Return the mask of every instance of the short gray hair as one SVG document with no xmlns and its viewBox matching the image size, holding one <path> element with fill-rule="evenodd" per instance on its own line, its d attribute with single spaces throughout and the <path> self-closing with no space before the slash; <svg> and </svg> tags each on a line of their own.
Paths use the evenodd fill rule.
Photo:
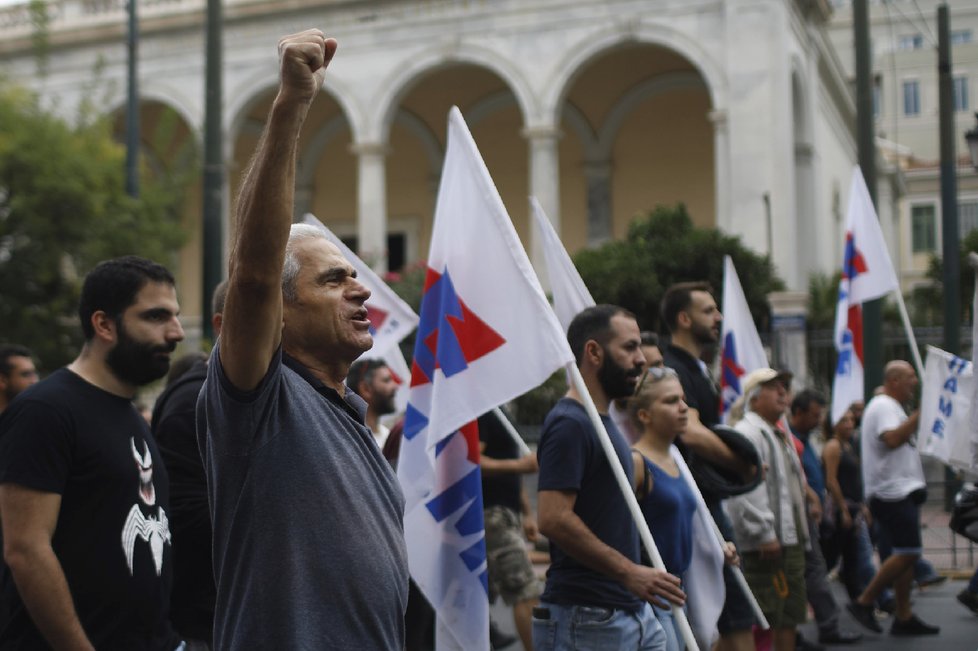
<svg viewBox="0 0 978 651">
<path fill-rule="evenodd" d="M 290 303 L 295 301 L 297 297 L 296 280 L 300 270 L 300 264 L 296 255 L 296 247 L 300 241 L 319 238 L 328 240 L 326 234 L 319 228 L 310 224 L 294 223 L 291 227 L 288 241 L 286 246 L 282 277 L 282 291 L 284 301 Z"/>
</svg>

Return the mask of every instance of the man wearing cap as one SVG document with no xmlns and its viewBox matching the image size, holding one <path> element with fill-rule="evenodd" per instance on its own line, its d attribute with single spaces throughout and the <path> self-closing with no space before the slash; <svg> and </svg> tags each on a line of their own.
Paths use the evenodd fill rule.
<svg viewBox="0 0 978 651">
<path fill-rule="evenodd" d="M 728 499 L 727 508 L 733 523 L 746 579 L 773 631 L 774 648 L 779 651 L 795 649 L 796 627 L 805 622 L 807 611 L 804 550 L 809 540 L 807 525 L 804 476 L 792 440 L 777 426 L 786 408 L 787 390 L 777 371 L 763 367 L 747 375 L 743 385 L 744 417 L 735 424 L 735 429 L 747 437 L 756 447 L 766 471 L 763 481 L 753 491 Z"/>
</svg>

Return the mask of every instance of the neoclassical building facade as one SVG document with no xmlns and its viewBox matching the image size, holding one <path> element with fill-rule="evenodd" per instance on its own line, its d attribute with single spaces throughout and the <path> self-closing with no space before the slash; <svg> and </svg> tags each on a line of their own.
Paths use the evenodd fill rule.
<svg viewBox="0 0 978 651">
<path fill-rule="evenodd" d="M 739 235 L 756 251 L 770 254 L 790 289 L 805 290 L 809 273 L 840 267 L 848 179 L 856 157 L 853 93 L 826 30 L 831 8 L 822 0 L 224 0 L 224 136 L 230 205 L 239 178 L 256 144 L 277 84 L 276 42 L 281 35 L 317 26 L 339 41 L 339 49 L 300 139 L 296 213 L 312 212 L 352 244 L 377 270 L 395 269 L 426 257 L 442 160 L 448 109 L 457 104 L 468 122 L 518 232 L 536 265 L 543 260 L 530 228 L 528 195 L 537 196 L 570 252 L 624 235 L 632 218 L 662 204 L 685 203 L 696 224 Z M 84 98 L 123 121 L 126 85 L 126 3 L 122 0 L 52 0 L 48 5 L 47 37 L 51 54 L 42 75 L 34 54 L 30 13 L 24 5 L 0 9 L 0 62 L 9 77 L 32 87 L 69 116 Z M 167 113 L 179 116 L 172 140 L 203 139 L 206 0 L 145 0 L 140 3 L 139 83 L 144 144 L 152 149 L 152 133 Z M 189 327 L 199 325 L 202 246 L 199 186 L 188 195 L 184 222 L 190 237 L 176 264 Z M 883 220 L 890 218 L 885 192 L 881 192 Z"/>
</svg>

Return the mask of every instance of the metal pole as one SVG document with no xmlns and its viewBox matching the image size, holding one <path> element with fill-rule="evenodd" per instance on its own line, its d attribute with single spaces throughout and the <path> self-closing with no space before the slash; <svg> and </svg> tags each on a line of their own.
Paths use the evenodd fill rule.
<svg viewBox="0 0 978 651">
<path fill-rule="evenodd" d="M 938 40 L 940 165 L 942 216 L 943 308 L 943 337 L 944 349 L 955 355 L 960 354 L 960 330 L 961 318 L 959 294 L 960 277 L 957 191 L 953 95 L 953 80 L 948 6 L 943 4 L 937 8 Z M 945 467 L 944 509 L 949 513 L 952 509 L 954 496 L 961 484 L 951 468 Z"/>
<path fill-rule="evenodd" d="M 960 354 L 960 331 L 961 317 L 959 291 L 960 278 L 958 214 L 953 95 L 953 81 L 948 6 L 943 4 L 937 8 L 938 36 L 939 109 L 941 197 L 942 205 L 942 250 L 944 301 L 943 341 L 945 350 L 956 355 Z"/>
<path fill-rule="evenodd" d="M 203 258 L 202 329 L 205 338 L 214 341 L 213 333 L 211 296 L 223 277 L 223 236 L 222 231 L 225 183 L 225 170 L 223 152 L 222 111 L 222 11 L 221 0 L 208 0 L 207 7 L 205 107 L 205 160 L 203 178 Z"/>
<path fill-rule="evenodd" d="M 872 202 L 878 214 L 876 156 L 872 94 L 872 68 L 867 0 L 853 0 L 853 20 L 855 51 L 858 160 Z M 873 389 L 882 383 L 883 361 L 881 311 L 881 301 L 877 299 L 863 304 L 864 394 L 867 402 L 872 396 Z"/>
<path fill-rule="evenodd" d="M 139 142 L 140 136 L 139 99 L 137 73 L 138 61 L 138 29 L 137 0 L 129 0 L 128 7 L 127 68 L 128 81 L 127 96 L 126 129 L 126 193 L 135 198 L 139 196 Z"/>
<path fill-rule="evenodd" d="M 768 257 L 770 258 L 773 264 L 773 229 L 770 193 L 766 192 L 762 196 L 765 209 L 766 228 L 767 248 Z"/>
</svg>

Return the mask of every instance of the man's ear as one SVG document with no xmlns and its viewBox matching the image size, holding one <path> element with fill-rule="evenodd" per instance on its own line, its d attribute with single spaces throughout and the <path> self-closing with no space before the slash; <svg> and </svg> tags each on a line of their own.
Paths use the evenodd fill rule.
<svg viewBox="0 0 978 651">
<path fill-rule="evenodd" d="M 368 382 L 364 381 L 360 381 L 357 385 L 356 392 L 363 400 L 369 404 L 370 400 L 372 396 L 372 391 L 370 386 Z"/>
<path fill-rule="evenodd" d="M 584 359 L 595 367 L 600 367 L 603 361 L 604 353 L 603 347 L 595 340 L 591 339 L 586 342 L 584 348 Z"/>
<path fill-rule="evenodd" d="M 117 325 L 116 320 L 111 317 L 104 311 L 98 310 L 91 315 L 91 322 L 94 332 L 94 338 L 102 339 L 107 342 L 114 343 L 117 338 Z"/>
<path fill-rule="evenodd" d="M 690 315 L 686 310 L 681 310 L 677 315 L 676 319 L 677 325 L 687 328 L 691 325 L 692 321 Z"/>
</svg>

